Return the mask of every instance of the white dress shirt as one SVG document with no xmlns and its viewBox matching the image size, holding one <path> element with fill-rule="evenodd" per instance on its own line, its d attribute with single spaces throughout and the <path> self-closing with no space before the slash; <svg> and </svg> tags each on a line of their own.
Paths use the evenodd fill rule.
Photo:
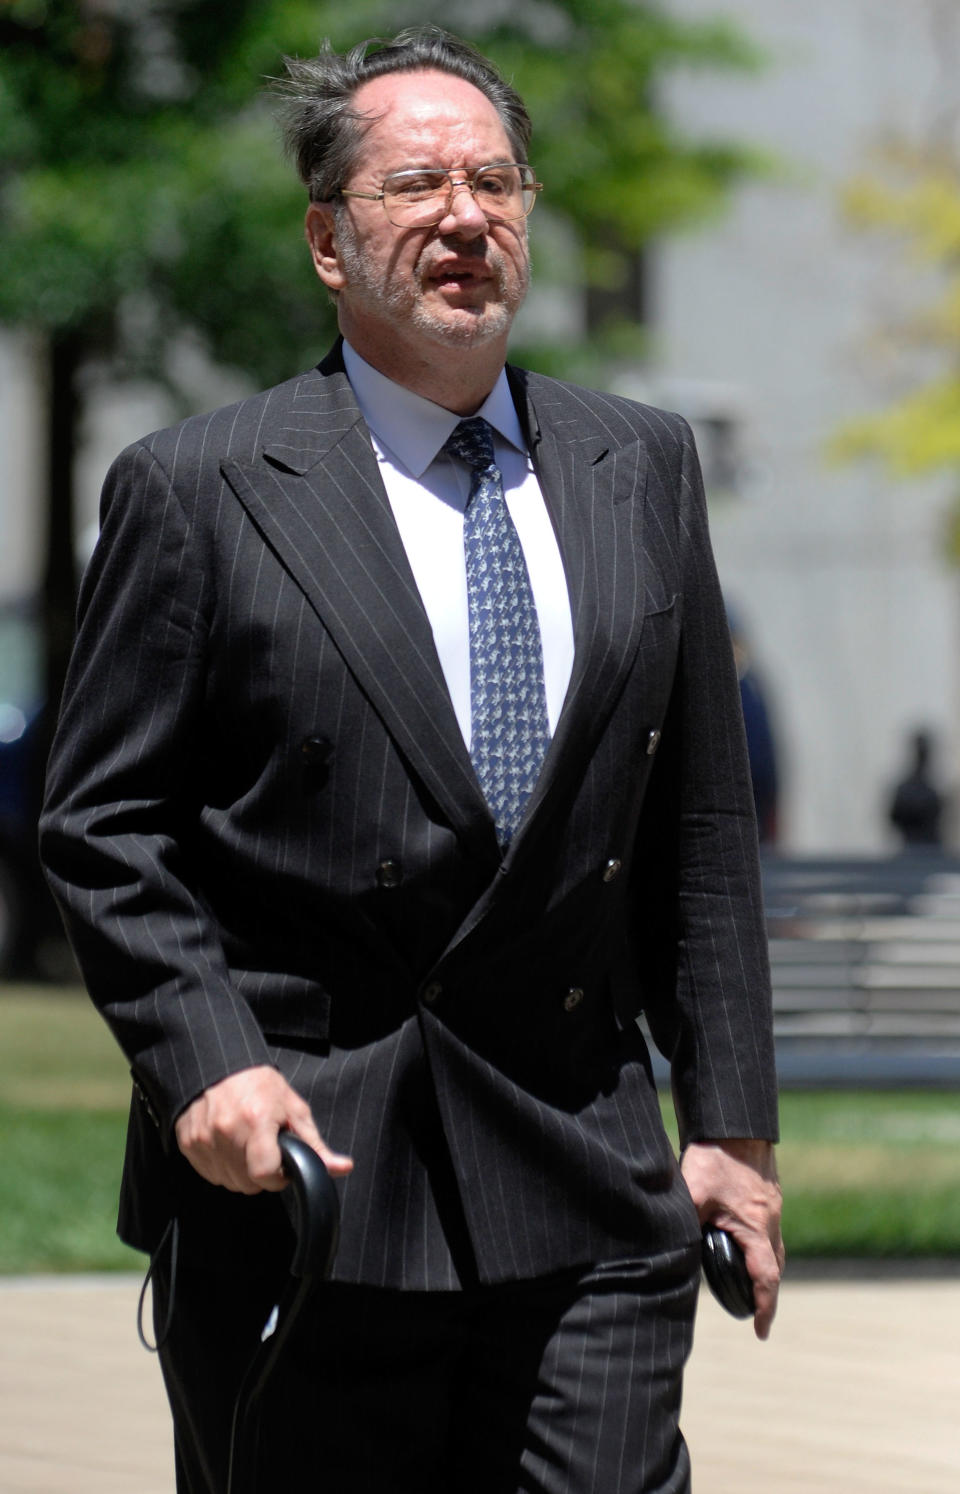
<svg viewBox="0 0 960 1494">
<path fill-rule="evenodd" d="M 468 602 L 463 544 L 463 517 L 469 496 L 470 474 L 465 465 L 447 456 L 441 449 L 461 417 L 395 383 L 373 368 L 344 341 L 343 352 L 346 371 L 373 442 L 386 492 L 430 623 L 443 673 L 463 737 L 469 749 L 471 724 Z M 505 497 L 524 552 L 540 626 L 550 731 L 555 730 L 569 683 L 573 659 L 573 627 L 567 587 L 556 536 L 527 450 L 505 372 L 477 413 L 493 426 L 496 460 L 502 474 Z"/>
</svg>

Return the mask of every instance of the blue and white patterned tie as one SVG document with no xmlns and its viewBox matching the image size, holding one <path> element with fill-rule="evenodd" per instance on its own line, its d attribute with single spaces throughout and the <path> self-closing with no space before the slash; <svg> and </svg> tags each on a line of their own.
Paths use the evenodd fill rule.
<svg viewBox="0 0 960 1494">
<path fill-rule="evenodd" d="M 471 487 L 464 519 L 464 539 L 469 617 L 471 694 L 471 759 L 494 819 L 498 843 L 505 850 L 517 828 L 540 772 L 550 738 L 546 701 L 541 637 L 535 602 L 519 537 L 505 501 L 501 473 L 495 464 L 492 428 L 482 417 L 462 420 L 445 443 L 445 450 L 471 468 Z"/>
</svg>

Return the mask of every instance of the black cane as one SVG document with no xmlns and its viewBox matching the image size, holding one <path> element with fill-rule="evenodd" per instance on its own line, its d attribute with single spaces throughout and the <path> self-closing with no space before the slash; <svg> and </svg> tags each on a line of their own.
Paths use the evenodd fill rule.
<svg viewBox="0 0 960 1494">
<path fill-rule="evenodd" d="M 290 1213 L 296 1240 L 287 1283 L 264 1332 L 264 1337 L 245 1374 L 234 1408 L 227 1489 L 226 1494 L 257 1494 L 257 1454 L 259 1442 L 259 1400 L 279 1360 L 298 1317 L 318 1285 L 330 1274 L 337 1245 L 339 1220 L 339 1197 L 325 1166 L 313 1149 L 291 1132 L 285 1131 L 278 1136 L 285 1171 L 291 1183 L 282 1195 Z"/>
</svg>

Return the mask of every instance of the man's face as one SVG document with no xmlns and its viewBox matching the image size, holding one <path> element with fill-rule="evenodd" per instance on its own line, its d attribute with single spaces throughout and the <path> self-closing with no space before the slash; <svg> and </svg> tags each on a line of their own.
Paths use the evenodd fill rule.
<svg viewBox="0 0 960 1494">
<path fill-rule="evenodd" d="M 462 348 L 506 341 L 512 320 L 527 291 L 529 268 L 525 219 L 503 224 L 488 222 L 467 188 L 454 191 L 450 213 L 431 228 L 400 228 L 390 223 L 381 201 L 344 198 L 335 219 L 329 209 L 310 209 L 307 225 L 319 274 L 337 292 L 341 330 L 358 351 L 376 365 L 383 366 L 382 353 L 395 351 L 398 342 L 428 358 L 438 344 Z M 436 71 L 387 75 L 364 85 L 355 95 L 353 107 L 376 118 L 365 134 L 349 180 L 342 184 L 354 191 L 378 193 L 387 174 L 415 167 L 442 166 L 460 173 L 489 163 L 514 160 L 514 152 L 495 108 L 478 89 L 462 80 Z M 318 255 L 318 238 L 326 214 L 328 256 Z"/>
</svg>

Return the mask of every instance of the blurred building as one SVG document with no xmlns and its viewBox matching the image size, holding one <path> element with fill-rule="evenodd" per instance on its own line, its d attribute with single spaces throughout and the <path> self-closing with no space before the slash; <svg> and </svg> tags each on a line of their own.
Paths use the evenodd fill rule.
<svg viewBox="0 0 960 1494">
<path fill-rule="evenodd" d="M 774 173 L 740 191 L 723 219 L 648 252 L 631 293 L 652 334 L 649 364 L 611 377 L 619 389 L 683 411 L 696 426 L 708 480 L 714 537 L 725 593 L 743 622 L 776 719 L 781 750 L 778 845 L 789 850 L 870 850 L 893 846 L 885 809 L 905 733 L 920 719 L 936 733 L 945 781 L 953 780 L 960 732 L 958 579 L 941 556 L 947 481 L 895 484 L 869 466 L 831 467 L 823 449 L 841 419 L 884 404 L 898 392 L 895 368 L 870 339 L 888 315 L 920 289 L 896 242 L 855 233 L 843 219 L 839 197 L 844 182 L 868 165 L 872 149 L 892 134 L 921 139 L 951 101 L 955 78 L 936 22 L 959 7 L 926 0 L 662 0 L 683 19 L 727 14 L 766 49 L 769 65 L 756 76 L 697 71 L 673 80 L 665 101 L 692 134 L 749 140 L 778 157 Z M 40 554 L 40 408 L 29 339 L 0 334 L 0 447 L 6 454 L 0 482 L 0 605 L 34 587 Z M 83 528 L 93 522 L 102 473 L 121 444 L 170 418 L 163 398 L 147 388 L 102 391 L 93 403 L 79 461 Z M 567 293 L 539 289 L 525 317 L 574 330 L 583 315 Z M 232 393 L 211 381 L 208 407 Z M 533 233 L 550 231 L 547 213 L 533 220 Z"/>
</svg>

